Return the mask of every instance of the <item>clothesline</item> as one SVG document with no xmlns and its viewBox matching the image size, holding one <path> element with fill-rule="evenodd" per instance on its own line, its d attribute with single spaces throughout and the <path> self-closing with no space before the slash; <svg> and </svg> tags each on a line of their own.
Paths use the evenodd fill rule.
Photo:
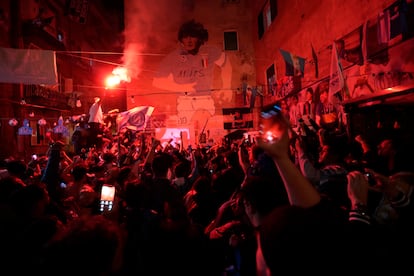
<svg viewBox="0 0 414 276">
<path fill-rule="evenodd" d="M 72 51 L 64 50 L 66 51 L 60 50 L 54 52 L 59 53 L 61 53 L 66 54 L 64 53 L 71 54 L 85 54 L 104 55 L 123 55 L 126 53 L 122 52 L 114 52 L 88 51 Z M 142 56 L 164 56 L 167 54 L 149 53 L 136 53 L 133 55 Z"/>
<path fill-rule="evenodd" d="M 93 61 L 102 63 L 112 65 L 119 67 L 123 67 L 125 65 L 118 63 L 104 60 L 85 56 L 80 56 L 79 54 L 101 55 L 123 55 L 126 53 L 120 52 L 108 52 L 88 51 L 65 51 L 59 50 L 61 51 L 55 51 L 55 53 L 60 54 L 64 54 L 69 56 L 87 60 L 89 61 Z M 135 53 L 132 55 L 138 56 L 164 56 L 167 54 L 146 53 Z M 128 55 L 131 55 L 129 52 Z"/>
</svg>

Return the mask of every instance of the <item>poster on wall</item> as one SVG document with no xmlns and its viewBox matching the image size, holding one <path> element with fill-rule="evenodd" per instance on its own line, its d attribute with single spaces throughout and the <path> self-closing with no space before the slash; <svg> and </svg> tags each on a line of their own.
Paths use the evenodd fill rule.
<svg viewBox="0 0 414 276">
<path fill-rule="evenodd" d="M 250 108 L 224 108 L 222 112 L 223 112 L 223 127 L 228 130 L 231 129 L 240 129 L 253 128 L 253 116 L 252 112 Z"/>
<path fill-rule="evenodd" d="M 301 83 L 301 77 L 299 76 L 285 76 L 278 80 L 277 87 L 277 98 L 282 98 L 292 94 L 294 94 L 300 91 L 302 86 Z"/>
</svg>

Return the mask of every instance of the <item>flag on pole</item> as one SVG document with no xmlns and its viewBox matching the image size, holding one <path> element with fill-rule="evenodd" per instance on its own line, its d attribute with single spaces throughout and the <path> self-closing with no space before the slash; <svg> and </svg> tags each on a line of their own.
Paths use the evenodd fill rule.
<svg viewBox="0 0 414 276">
<path fill-rule="evenodd" d="M 154 110 L 154 107 L 150 106 L 138 106 L 127 111 L 119 113 L 116 119 L 117 126 L 118 132 L 123 128 L 127 128 L 135 131 L 139 130 L 143 130 L 146 128 L 148 121 Z"/>
<path fill-rule="evenodd" d="M 362 39 L 362 54 L 365 64 L 369 63 L 378 65 L 383 64 L 387 64 L 389 61 L 388 45 L 389 39 L 389 34 L 387 24 L 379 23 L 380 19 L 379 16 L 377 20 L 366 20 L 363 26 Z"/>
<path fill-rule="evenodd" d="M 377 24 L 377 41 L 379 45 L 383 44 L 387 44 L 390 40 L 391 35 L 390 26 L 390 10 L 386 10 L 382 12 L 381 11 L 378 15 Z"/>
<path fill-rule="evenodd" d="M 286 66 L 286 70 L 285 75 L 288 76 L 299 76 L 303 77 L 304 73 L 305 59 L 301 57 L 295 55 L 291 53 L 281 49 L 279 49 L 281 54 L 283 57 L 285 61 Z"/>
<path fill-rule="evenodd" d="M 315 50 L 312 44 L 311 45 L 312 53 L 312 57 L 314 65 L 315 65 L 315 78 L 318 78 L 319 77 L 318 64 L 318 58 Z"/>
<path fill-rule="evenodd" d="M 35 84 L 54 85 L 58 83 L 56 61 L 55 52 L 48 50 L 26 49 L 0 48 L 0 82 L 9 83 Z"/>
<path fill-rule="evenodd" d="M 338 55 L 335 41 L 333 42 L 331 60 L 330 74 L 329 89 L 328 98 L 329 102 L 332 102 L 333 98 L 333 97 L 336 93 L 341 91 L 341 90 L 344 86 L 344 79 L 342 66 L 338 57 Z"/>
</svg>

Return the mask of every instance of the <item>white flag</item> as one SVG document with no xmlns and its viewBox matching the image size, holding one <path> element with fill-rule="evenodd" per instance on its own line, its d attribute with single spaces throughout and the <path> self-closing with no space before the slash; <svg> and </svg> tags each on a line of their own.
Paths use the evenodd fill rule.
<svg viewBox="0 0 414 276">
<path fill-rule="evenodd" d="M 9 83 L 37 84 L 54 85 L 58 83 L 56 64 L 55 52 L 48 50 L 26 49 L 0 48 L 0 82 Z"/>
<path fill-rule="evenodd" d="M 127 128 L 135 131 L 139 130 L 143 130 L 146 128 L 148 121 L 154 110 L 154 107 L 150 106 L 139 106 L 131 109 L 127 111 L 119 113 L 116 120 L 117 124 L 118 131 L 119 131 L 124 128 Z"/>
<path fill-rule="evenodd" d="M 334 41 L 332 48 L 331 64 L 330 71 L 329 91 L 328 96 L 329 102 L 332 102 L 333 96 L 338 92 L 344 87 L 344 79 L 343 75 L 342 66 L 338 57 L 337 48 L 336 49 L 336 44 Z"/>
</svg>

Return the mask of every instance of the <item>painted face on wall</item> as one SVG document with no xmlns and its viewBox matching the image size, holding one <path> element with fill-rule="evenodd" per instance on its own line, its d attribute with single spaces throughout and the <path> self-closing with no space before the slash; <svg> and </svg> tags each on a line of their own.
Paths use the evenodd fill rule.
<svg viewBox="0 0 414 276">
<path fill-rule="evenodd" d="M 198 52 L 200 45 L 199 41 L 197 37 L 189 36 L 186 36 L 181 39 L 182 46 L 187 52 L 191 54 L 195 54 Z"/>
</svg>

